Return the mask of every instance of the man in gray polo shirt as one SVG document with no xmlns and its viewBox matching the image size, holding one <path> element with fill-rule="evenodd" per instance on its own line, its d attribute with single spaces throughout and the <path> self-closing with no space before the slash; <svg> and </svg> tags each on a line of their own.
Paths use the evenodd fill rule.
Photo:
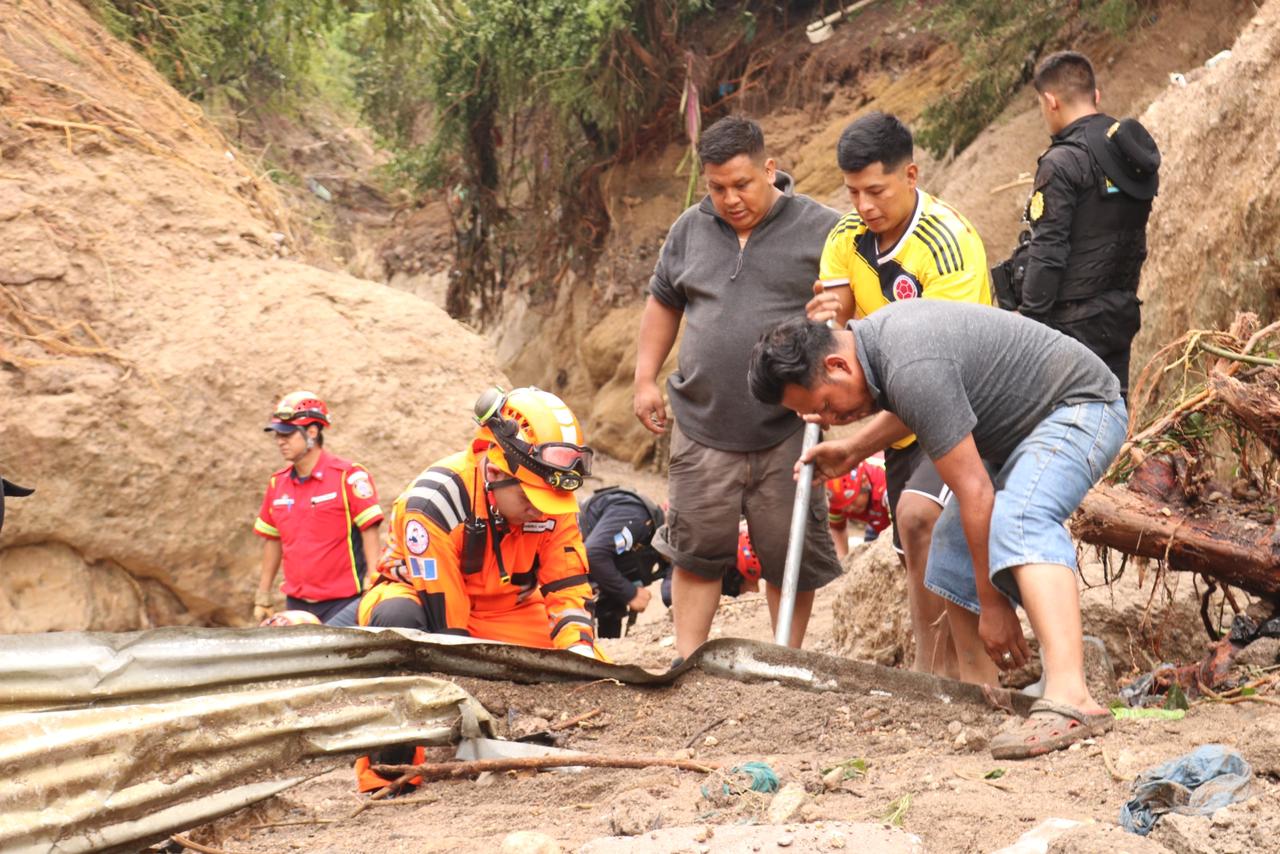
<svg viewBox="0 0 1280 854">
<path fill-rule="evenodd" d="M 697 147 L 709 195 L 679 217 L 669 232 L 653 275 L 639 333 L 634 408 L 640 422 L 654 433 L 664 433 L 669 421 L 656 377 L 676 338 L 682 316 L 686 326 L 677 367 L 667 384 L 675 420 L 672 434 L 667 523 L 654 538 L 653 546 L 673 563 L 673 612 L 678 656 L 685 657 L 706 640 L 720 599 L 722 574 L 735 569 L 739 519 L 744 515 L 761 565 L 771 617 L 775 622 L 795 486 L 790 471 L 800 452 L 803 421 L 784 408 L 752 399 L 745 380 L 752 346 L 760 335 L 787 317 L 803 317 L 827 234 L 838 219 L 837 212 L 793 191 L 792 180 L 765 155 L 763 134 L 756 122 L 728 116 L 705 130 Z M 801 646 L 816 590 L 841 572 L 825 524 L 825 494 L 814 490 L 790 644 Z"/>
<path fill-rule="evenodd" d="M 1046 677 L 1045 694 L 1021 729 L 999 735 L 991 742 L 995 758 L 1022 758 L 1048 752 L 1109 728 L 1111 715 L 1091 697 L 1085 682 L 1074 543 L 1062 525 L 1114 459 L 1126 435 L 1127 416 L 1117 380 L 1104 363 L 1083 345 L 1039 323 L 992 307 L 933 301 L 895 303 L 839 332 L 806 320 L 786 321 L 761 338 L 753 352 L 750 381 L 754 396 L 828 423 L 847 423 L 880 412 L 868 427 L 851 439 L 821 443 L 807 455 L 827 477 L 857 463 L 869 444 L 889 443 L 913 431 L 955 496 L 936 523 L 924 583 L 946 600 L 963 680 L 995 684 L 997 670 L 1023 666 L 1029 653 L 1014 607 L 1021 604 L 1041 645 Z M 997 470 L 990 476 L 983 459 Z"/>
</svg>

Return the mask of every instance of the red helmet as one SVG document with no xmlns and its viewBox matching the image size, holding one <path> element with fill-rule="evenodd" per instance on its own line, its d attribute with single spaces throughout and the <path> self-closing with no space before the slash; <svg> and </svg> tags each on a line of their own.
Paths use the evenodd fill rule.
<svg viewBox="0 0 1280 854">
<path fill-rule="evenodd" d="M 277 404 L 271 416 L 271 420 L 264 430 L 268 432 L 290 432 L 295 429 L 313 424 L 317 424 L 327 428 L 331 424 L 328 407 L 319 396 L 310 391 L 300 390 L 286 395 Z"/>
</svg>

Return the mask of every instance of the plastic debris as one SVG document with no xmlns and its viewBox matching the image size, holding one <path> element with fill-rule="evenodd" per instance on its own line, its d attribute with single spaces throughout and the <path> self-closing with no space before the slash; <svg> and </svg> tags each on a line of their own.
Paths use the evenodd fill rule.
<svg viewBox="0 0 1280 854">
<path fill-rule="evenodd" d="M 1170 812 L 1187 815 L 1208 815 L 1230 804 L 1248 799 L 1251 795 L 1252 769 L 1238 752 L 1223 745 L 1209 744 L 1200 747 L 1190 753 L 1143 772 L 1134 780 L 1133 798 L 1122 807 L 1118 821 L 1127 831 L 1146 836 L 1163 815 Z"/>
<path fill-rule="evenodd" d="M 306 181 L 306 185 L 309 191 L 318 198 L 327 203 L 332 201 L 332 194 L 325 186 L 318 182 L 315 178 L 307 177 Z"/>
<path fill-rule="evenodd" d="M 720 796 L 736 796 L 748 791 L 770 794 L 777 792 L 780 786 L 780 781 L 777 774 L 767 763 L 759 761 L 751 761 L 730 768 L 726 773 L 727 780 L 721 785 Z M 701 789 L 702 797 L 712 799 L 711 791 L 705 784 Z"/>
<path fill-rule="evenodd" d="M 1203 65 L 1207 68 L 1211 68 L 1223 61 L 1231 57 L 1232 53 L 1230 49 L 1224 49 L 1207 60 Z"/>
<path fill-rule="evenodd" d="M 1144 719 L 1151 719 L 1171 721 L 1184 719 L 1187 710 L 1181 709 L 1149 708 L 1112 708 L 1112 716 L 1119 720 Z"/>
<path fill-rule="evenodd" d="M 1023 834 L 1012 844 L 993 852 L 993 854 L 1046 854 L 1052 842 L 1073 828 L 1092 823 L 1092 821 L 1081 821 L 1063 818 L 1049 818 Z"/>
</svg>

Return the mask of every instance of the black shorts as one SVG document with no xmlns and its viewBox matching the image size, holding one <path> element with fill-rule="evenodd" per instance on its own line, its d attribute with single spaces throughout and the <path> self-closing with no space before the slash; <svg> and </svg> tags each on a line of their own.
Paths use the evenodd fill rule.
<svg viewBox="0 0 1280 854">
<path fill-rule="evenodd" d="M 893 546 L 900 555 L 902 550 L 896 519 L 896 507 L 901 496 L 905 493 L 916 493 L 931 499 L 941 507 L 945 506 L 951 494 L 931 460 L 918 442 L 913 442 L 910 446 L 901 449 L 889 448 L 884 451 L 887 488 L 890 510 L 893 521 Z"/>
</svg>

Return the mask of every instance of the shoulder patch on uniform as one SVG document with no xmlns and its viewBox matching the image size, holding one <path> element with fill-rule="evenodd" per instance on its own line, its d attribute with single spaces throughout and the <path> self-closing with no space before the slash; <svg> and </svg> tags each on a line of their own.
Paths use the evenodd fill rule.
<svg viewBox="0 0 1280 854">
<path fill-rule="evenodd" d="M 370 479 L 367 471 L 358 469 L 350 472 L 346 479 L 348 483 L 354 485 L 357 481 Z"/>
<path fill-rule="evenodd" d="M 524 523 L 521 530 L 526 533 L 544 533 L 553 531 L 556 526 L 556 520 L 549 518 L 547 519 Z"/>
<path fill-rule="evenodd" d="M 429 544 L 429 536 L 424 524 L 416 519 L 410 519 L 405 526 L 405 545 L 410 554 L 421 555 L 427 551 Z"/>
<path fill-rule="evenodd" d="M 1028 211 L 1029 217 L 1033 222 L 1039 220 L 1044 212 L 1044 199 L 1042 191 L 1036 190 L 1032 195 L 1029 202 Z"/>
<path fill-rule="evenodd" d="M 623 554 L 631 550 L 634 545 L 634 537 L 629 527 L 625 526 L 619 532 L 614 535 L 614 540 L 615 552 L 618 554 Z"/>
<path fill-rule="evenodd" d="M 469 497 L 462 479 L 449 468 L 433 467 L 424 472 L 413 484 L 406 493 L 405 509 L 420 512 L 445 531 L 451 531 L 468 518 L 468 505 Z"/>
</svg>

